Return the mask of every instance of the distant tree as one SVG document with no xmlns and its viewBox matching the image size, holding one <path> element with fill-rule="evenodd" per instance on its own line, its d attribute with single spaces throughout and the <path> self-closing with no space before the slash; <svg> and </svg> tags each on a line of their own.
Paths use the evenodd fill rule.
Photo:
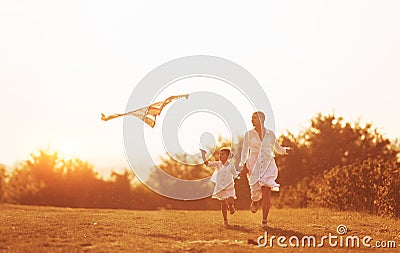
<svg viewBox="0 0 400 253">
<path fill-rule="evenodd" d="M 38 154 L 31 154 L 31 157 L 17 166 L 12 173 L 8 185 L 8 191 L 11 201 L 13 202 L 25 204 L 41 204 L 41 200 L 46 202 L 49 200 L 44 198 L 44 192 L 50 192 L 50 194 L 57 194 L 53 191 L 48 191 L 50 185 L 59 185 L 62 174 L 62 169 L 60 169 L 61 162 L 56 152 L 52 153 L 44 150 L 39 150 Z"/>
<path fill-rule="evenodd" d="M 124 174 L 112 173 L 112 181 L 105 181 L 98 177 L 91 164 L 85 161 L 75 158 L 66 160 L 60 158 L 56 152 L 50 152 L 46 150 L 39 150 L 38 153 L 31 154 L 30 158 L 24 161 L 17 166 L 12 173 L 9 179 L 8 188 L 8 192 L 11 202 L 23 204 L 46 205 L 76 207 L 95 207 L 118 208 L 126 208 L 130 207 L 129 200 L 131 196 L 130 182 L 132 178 L 131 173 L 125 172 Z"/>
<path fill-rule="evenodd" d="M 131 183 L 134 176 L 132 172 L 125 170 L 122 174 L 113 171 L 111 174 L 111 180 L 109 190 L 111 194 L 110 198 L 112 202 L 111 206 L 119 208 L 133 208 L 133 202 L 132 185 Z"/>
<path fill-rule="evenodd" d="M 292 147 L 294 152 L 289 156 L 280 156 L 276 158 L 280 172 L 278 180 L 282 185 L 282 191 L 276 204 L 280 206 L 302 207 L 317 206 L 323 206 L 343 210 L 365 211 L 378 214 L 383 214 L 398 217 L 400 204 L 398 160 L 400 147 L 396 141 L 392 142 L 381 134 L 372 124 L 362 124 L 358 122 L 353 123 L 345 122 L 343 118 L 332 115 L 324 116 L 319 114 L 311 120 L 310 127 L 306 129 L 297 136 L 295 136 L 289 132 L 280 137 L 283 145 Z"/>
<path fill-rule="evenodd" d="M 162 162 L 157 166 L 162 170 L 174 177 L 182 179 L 190 180 L 194 180 L 204 178 L 208 176 L 212 173 L 211 171 L 206 169 L 203 165 L 199 164 L 196 165 L 196 163 L 200 163 L 200 160 L 192 157 L 185 153 L 183 154 L 175 154 L 176 158 L 170 157 L 167 158 L 163 157 L 161 158 Z"/>
<path fill-rule="evenodd" d="M 5 195 L 6 183 L 6 179 L 7 175 L 6 173 L 6 169 L 4 165 L 0 164 L 0 203 L 4 202 Z"/>
<path fill-rule="evenodd" d="M 8 184 L 7 192 L 10 203 L 26 204 L 30 204 L 30 202 L 35 203 L 32 200 L 36 194 L 44 185 L 44 184 L 38 181 L 36 177 L 32 171 L 29 167 L 30 162 L 26 161 L 20 163 L 12 172 Z"/>
<path fill-rule="evenodd" d="M 64 160 L 62 162 L 62 166 L 61 170 L 63 171 L 62 182 L 58 186 L 51 184 L 48 186 L 48 190 L 53 190 L 57 192 L 60 205 L 65 205 L 73 207 L 96 207 L 101 205 L 106 185 L 107 184 L 100 179 L 94 169 L 93 165 L 85 161 L 75 158 L 74 159 Z M 52 199 L 53 203 L 58 203 L 57 199 Z"/>
<path fill-rule="evenodd" d="M 291 146 L 294 152 L 289 156 L 281 156 L 277 157 L 277 162 L 281 170 L 279 180 L 283 185 L 294 185 L 305 177 L 321 176 L 325 171 L 337 166 L 341 166 L 370 158 L 388 160 L 395 160 L 399 150 L 397 145 L 385 137 L 375 128 L 369 123 L 364 125 L 359 122 L 351 123 L 345 122 L 343 118 L 332 115 L 325 115 L 319 114 L 311 120 L 311 126 L 296 136 L 289 132 L 281 136 L 280 139 L 284 146 Z"/>
<path fill-rule="evenodd" d="M 200 156 L 196 157 L 193 157 L 186 154 L 175 154 L 176 159 L 172 157 L 162 158 L 161 162 L 157 167 L 174 177 L 189 180 L 194 180 L 209 177 L 213 173 L 213 169 L 206 166 L 202 163 Z M 198 209 L 219 208 L 216 204 L 208 199 L 192 201 L 176 201 L 166 198 L 162 198 L 158 200 L 161 206 L 165 206 L 169 205 L 179 209 Z M 231 148 L 232 152 L 235 154 L 235 158 L 232 160 L 238 170 L 238 167 L 243 138 L 239 137 L 237 142 L 232 144 L 230 140 L 219 136 L 214 152 L 210 158 L 211 161 L 219 160 L 219 149 L 226 146 Z M 237 208 L 245 208 L 247 209 L 250 203 L 250 196 L 247 178 L 244 178 L 235 180 L 236 193 L 239 198 L 236 204 Z M 149 178 L 149 180 L 153 183 L 162 187 L 171 187 L 173 183 L 161 179 L 158 169 L 154 169 Z"/>
</svg>

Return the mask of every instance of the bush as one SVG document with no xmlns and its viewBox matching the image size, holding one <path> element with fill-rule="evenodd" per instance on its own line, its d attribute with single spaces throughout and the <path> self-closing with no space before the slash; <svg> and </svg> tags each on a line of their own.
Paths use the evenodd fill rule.
<svg viewBox="0 0 400 253">
<path fill-rule="evenodd" d="M 4 200 L 5 196 L 5 191 L 6 177 L 6 173 L 5 166 L 1 164 L 0 165 L 0 202 L 1 204 Z"/>
<path fill-rule="evenodd" d="M 310 126 L 298 134 L 298 136 L 288 133 L 280 137 L 280 140 L 284 146 L 288 146 L 293 149 L 293 153 L 288 156 L 277 156 L 276 160 L 280 171 L 279 179 L 283 185 L 290 185 L 294 186 L 304 178 L 316 176 L 322 176 L 324 172 L 336 166 L 343 166 L 370 159 L 395 160 L 399 152 L 399 148 L 398 143 L 392 142 L 382 134 L 371 124 L 362 124 L 359 122 L 350 123 L 345 121 L 342 117 L 338 117 L 334 115 L 325 115 L 319 114 L 311 119 Z"/>
<path fill-rule="evenodd" d="M 312 207 L 321 207 L 321 196 L 322 188 L 321 190 L 322 182 L 323 178 L 316 176 L 312 178 L 303 178 L 300 182 L 293 186 L 292 185 L 282 186 L 280 191 L 279 196 L 273 203 L 276 207 L 280 208 L 285 207 L 301 208 Z"/>
<path fill-rule="evenodd" d="M 327 207 L 342 210 L 347 210 L 364 211 L 375 214 L 387 215 L 395 217 L 399 217 L 400 203 L 400 192 L 399 194 L 400 185 L 399 162 L 393 161 L 386 161 L 369 159 L 362 162 L 352 164 L 341 167 L 337 166 L 324 174 L 324 181 L 320 186 L 323 190 L 321 194 L 322 204 Z"/>
</svg>

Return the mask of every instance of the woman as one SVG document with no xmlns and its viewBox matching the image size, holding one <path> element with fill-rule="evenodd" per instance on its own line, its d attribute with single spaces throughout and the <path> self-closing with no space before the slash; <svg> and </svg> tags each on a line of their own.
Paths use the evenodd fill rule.
<svg viewBox="0 0 400 253">
<path fill-rule="evenodd" d="M 282 147 L 278 144 L 274 133 L 270 130 L 266 129 L 264 125 L 265 119 L 265 114 L 260 111 L 253 113 L 252 118 L 253 129 L 246 132 L 244 137 L 240 163 L 239 166 L 244 168 L 241 170 L 242 175 L 248 174 L 252 202 L 250 208 L 251 212 L 256 213 L 258 208 L 257 204 L 262 198 L 262 208 L 263 212 L 262 223 L 263 227 L 267 227 L 267 219 L 270 207 L 271 190 L 275 191 L 279 191 L 279 185 L 275 181 L 278 175 L 278 170 L 274 158 L 274 150 L 279 154 L 287 154 L 290 149 L 289 147 Z"/>
</svg>

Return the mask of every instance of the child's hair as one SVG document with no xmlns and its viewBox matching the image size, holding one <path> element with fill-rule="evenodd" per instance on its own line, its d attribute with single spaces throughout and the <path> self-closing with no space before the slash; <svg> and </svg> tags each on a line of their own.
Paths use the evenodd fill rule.
<svg viewBox="0 0 400 253">
<path fill-rule="evenodd" d="M 231 153 L 231 149 L 228 147 L 222 147 L 220 150 L 220 152 L 225 151 L 223 152 L 227 152 L 228 156 L 228 158 L 232 158 L 234 155 L 232 151 Z"/>
</svg>

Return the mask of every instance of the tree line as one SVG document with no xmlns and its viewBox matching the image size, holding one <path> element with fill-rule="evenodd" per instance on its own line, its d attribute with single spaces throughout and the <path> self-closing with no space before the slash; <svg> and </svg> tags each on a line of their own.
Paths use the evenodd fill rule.
<svg viewBox="0 0 400 253">
<path fill-rule="evenodd" d="M 397 140 L 391 141 L 382 134 L 371 124 L 362 124 L 358 122 L 347 122 L 340 116 L 318 114 L 310 120 L 310 125 L 298 134 L 295 135 L 288 131 L 279 137 L 279 142 L 284 146 L 289 146 L 294 150 L 290 156 L 276 156 L 279 172 L 278 182 L 282 185 L 280 194 L 273 195 L 273 204 L 278 207 L 325 207 L 343 210 L 353 210 L 400 217 L 400 185 L 399 156 L 400 148 Z M 218 203 L 209 198 L 193 201 L 179 201 L 158 195 L 139 182 L 131 171 L 127 170 L 121 173 L 112 172 L 109 179 L 100 178 L 90 163 L 76 158 L 70 159 L 63 159 L 55 152 L 41 150 L 20 163 L 8 175 L 4 166 L 0 165 L 0 202 L 33 205 L 47 205 L 67 207 L 149 209 L 218 209 Z M 183 165 L 170 157 L 164 157 L 158 167 L 173 176 L 188 180 L 204 178 L 211 175 L 212 171 L 203 165 L 190 165 L 193 158 L 185 154 L 177 154 L 180 160 L 189 162 Z M 249 186 L 246 178 L 236 179 L 236 188 L 238 199 L 235 205 L 239 209 L 248 209 L 250 202 Z M 217 160 L 219 147 L 231 146 L 234 153 L 240 154 L 243 139 L 239 137 L 237 142 L 233 143 L 220 137 L 212 159 Z M 168 182 L 161 182 L 157 172 L 153 171 L 148 179 L 169 188 Z M 238 166 L 239 158 L 238 154 L 232 161 Z"/>
</svg>

